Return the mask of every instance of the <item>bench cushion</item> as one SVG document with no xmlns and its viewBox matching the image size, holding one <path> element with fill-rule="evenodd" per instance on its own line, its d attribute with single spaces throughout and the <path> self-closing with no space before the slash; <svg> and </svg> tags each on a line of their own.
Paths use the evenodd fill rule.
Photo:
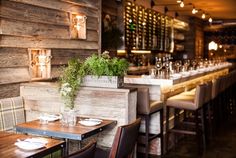
<svg viewBox="0 0 236 158">
<path fill-rule="evenodd" d="M 0 99 L 0 131 L 9 131 L 14 130 L 15 125 L 21 123 L 25 122 L 25 118 L 24 105 L 23 98 L 21 97 L 14 97 L 10 98 Z"/>
</svg>

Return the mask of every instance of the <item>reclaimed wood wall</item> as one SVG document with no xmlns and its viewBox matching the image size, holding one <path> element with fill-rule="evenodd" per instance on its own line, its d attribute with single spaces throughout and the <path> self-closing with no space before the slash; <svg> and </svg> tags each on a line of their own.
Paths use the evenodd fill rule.
<svg viewBox="0 0 236 158">
<path fill-rule="evenodd" d="M 82 59 L 94 53 L 99 53 L 101 44 L 100 40 L 101 20 L 101 0 L 44 0 L 46 1 L 38 0 L 0 0 L 0 11 L 0 98 L 19 96 L 19 84 L 23 82 L 27 82 L 31 80 L 29 72 L 29 65 L 28 48 L 42 48 L 51 49 L 52 55 L 52 78 L 58 77 L 61 65 L 67 64 L 68 59 L 74 57 L 78 57 Z M 87 16 L 87 37 L 85 40 L 75 39 L 70 39 L 70 21 L 69 17 L 70 13 L 75 13 L 82 14 Z"/>
</svg>

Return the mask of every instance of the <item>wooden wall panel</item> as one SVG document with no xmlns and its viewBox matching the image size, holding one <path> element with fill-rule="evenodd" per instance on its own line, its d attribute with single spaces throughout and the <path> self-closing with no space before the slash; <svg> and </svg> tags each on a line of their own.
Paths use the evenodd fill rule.
<svg viewBox="0 0 236 158">
<path fill-rule="evenodd" d="M 15 97 L 20 95 L 20 84 L 18 83 L 13 84 L 13 83 L 11 84 L 7 84 L 1 85 L 0 83 L 0 99 L 4 98 Z"/>
<path fill-rule="evenodd" d="M 93 54 L 97 54 L 99 52 L 96 50 L 87 50 L 71 49 L 53 49 L 52 51 L 52 55 L 53 57 L 51 61 L 51 64 L 54 65 L 63 65 L 67 64 L 67 61 L 72 58 L 78 58 L 82 60 L 89 55 L 89 56 Z"/>
<path fill-rule="evenodd" d="M 51 49 L 52 54 L 52 58 L 51 62 L 52 66 L 51 77 L 56 77 L 60 76 L 61 66 L 67 64 L 68 60 L 75 57 L 77 58 L 84 59 L 94 53 L 100 53 L 100 35 L 101 23 L 100 16 L 101 0 L 50 0 L 46 1 L 38 0 L 1 0 L 0 13 L 0 34 L 1 32 L 0 41 L 0 91 L 3 91 L 4 86 L 4 92 L 0 93 L 0 97 L 15 96 L 20 93 L 11 92 L 11 88 L 15 90 L 19 84 L 14 84 L 17 83 L 26 82 L 31 80 L 29 74 L 29 65 L 28 48 L 34 48 Z M 86 34 L 87 38 L 83 40 L 79 39 L 70 39 L 70 13 L 81 14 L 87 16 Z"/>
<path fill-rule="evenodd" d="M 69 26 L 54 25 L 46 24 L 34 23 L 30 22 L 26 22 L 22 21 L 5 19 L 1 19 L 1 24 L 2 34 L 8 35 L 21 36 L 25 36 L 42 38 L 46 38 L 65 39 L 70 39 L 70 37 Z M 87 32 L 87 41 L 98 41 L 98 34 L 97 30 L 92 30 L 88 29 Z"/>
<path fill-rule="evenodd" d="M 21 48 L 0 48 L 0 68 L 13 67 L 27 67 L 29 64 L 27 52 L 27 49 Z"/>
<path fill-rule="evenodd" d="M 54 0 L 48 0 L 46 4 L 45 1 L 39 0 L 10 0 L 12 1 L 19 2 L 36 6 L 46 8 L 58 10 L 68 12 L 72 12 L 84 14 L 88 16 L 96 17 L 97 19 L 98 15 L 98 8 L 93 6 L 91 8 L 91 3 L 88 2 L 90 1 L 86 1 L 84 2 L 88 4 L 86 4 L 82 3 L 78 1 L 77 0 L 77 5 L 73 4 L 69 2 L 58 1 Z M 97 4 L 97 0 L 93 0 L 96 2 L 92 5 Z M 87 7 L 84 7 L 85 6 Z"/>
<path fill-rule="evenodd" d="M 0 79 L 0 84 L 7 84 L 12 83 L 25 82 L 30 80 L 30 77 L 28 67 L 24 67 L 20 68 L 1 68 L 0 71 L 1 76 Z"/>
<path fill-rule="evenodd" d="M 65 49 L 69 48 L 74 49 L 98 49 L 98 43 L 96 42 L 89 42 L 82 40 L 73 40 L 55 39 L 45 39 L 34 37 L 27 37 L 13 36 L 9 36 L 3 35 L 1 41 L 1 46 L 4 47 L 11 47 L 30 48 L 60 48 Z"/>
<path fill-rule="evenodd" d="M 56 10 L 46 8 L 38 7 L 31 5 L 24 4 L 20 3 L 11 2 L 7 0 L 3 0 L 2 2 L 1 11 L 1 17 L 25 21 L 28 21 L 42 23 L 56 24 L 61 25 L 69 25 L 69 17 L 68 12 L 63 12 Z"/>
</svg>

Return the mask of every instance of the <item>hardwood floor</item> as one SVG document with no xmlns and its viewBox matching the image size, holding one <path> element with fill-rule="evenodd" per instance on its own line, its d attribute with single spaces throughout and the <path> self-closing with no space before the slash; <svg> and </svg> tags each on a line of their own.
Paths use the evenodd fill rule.
<svg viewBox="0 0 236 158">
<path fill-rule="evenodd" d="M 235 118 L 231 118 L 228 122 L 223 124 L 217 131 L 214 135 L 210 140 L 208 145 L 206 151 L 201 154 L 198 153 L 198 147 L 196 141 L 197 140 L 193 138 L 195 137 L 186 137 L 176 144 L 175 148 L 169 151 L 166 155 L 162 156 L 162 158 L 236 158 L 236 116 L 233 117 Z M 144 155 L 138 154 L 138 158 L 142 158 L 143 156 Z M 149 158 L 161 158 L 157 156 L 156 156 L 152 156 Z"/>
</svg>

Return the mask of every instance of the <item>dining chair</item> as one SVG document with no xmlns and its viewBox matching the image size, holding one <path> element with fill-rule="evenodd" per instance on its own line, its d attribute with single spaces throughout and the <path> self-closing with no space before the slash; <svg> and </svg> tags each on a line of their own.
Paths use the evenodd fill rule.
<svg viewBox="0 0 236 158">
<path fill-rule="evenodd" d="M 134 148 L 137 141 L 139 131 L 141 120 L 142 119 L 138 118 L 132 123 L 118 127 L 117 131 L 116 132 L 112 146 L 110 151 L 106 151 L 99 148 L 98 147 L 95 154 L 95 158 L 132 158 L 132 157 L 134 153 Z"/>
<path fill-rule="evenodd" d="M 70 155 L 64 158 L 93 158 L 95 154 L 96 148 L 96 142 L 94 141 L 92 141 L 80 150 L 74 153 L 73 153 Z"/>
</svg>

